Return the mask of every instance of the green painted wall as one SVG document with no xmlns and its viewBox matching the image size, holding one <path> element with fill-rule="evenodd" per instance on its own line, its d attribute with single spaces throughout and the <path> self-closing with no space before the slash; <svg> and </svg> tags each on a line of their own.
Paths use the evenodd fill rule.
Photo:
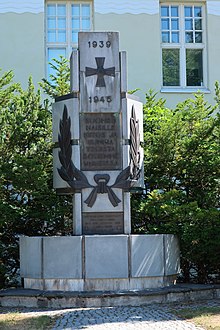
<svg viewBox="0 0 220 330">
<path fill-rule="evenodd" d="M 25 13 L 21 14 L 11 13 L 6 13 L 4 14 L 0 14 L 0 43 L 1 47 L 0 56 L 0 68 L 4 71 L 9 70 L 13 70 L 15 74 L 15 81 L 21 82 L 23 87 L 27 86 L 28 78 L 31 74 L 36 85 L 43 77 L 45 72 L 44 63 L 45 59 L 44 42 L 44 13 L 37 14 Z"/>
</svg>

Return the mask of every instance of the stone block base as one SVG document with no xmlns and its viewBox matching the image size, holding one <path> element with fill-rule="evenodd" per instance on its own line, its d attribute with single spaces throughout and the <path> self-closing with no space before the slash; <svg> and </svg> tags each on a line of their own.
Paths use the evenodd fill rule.
<svg viewBox="0 0 220 330">
<path fill-rule="evenodd" d="M 46 290 L 77 291 L 108 291 L 131 290 L 143 290 L 147 288 L 155 288 L 164 287 L 173 284 L 179 271 L 179 250 L 177 238 L 173 235 L 95 235 L 91 236 L 56 237 L 20 237 L 20 260 L 21 276 L 24 280 L 24 288 Z"/>
</svg>

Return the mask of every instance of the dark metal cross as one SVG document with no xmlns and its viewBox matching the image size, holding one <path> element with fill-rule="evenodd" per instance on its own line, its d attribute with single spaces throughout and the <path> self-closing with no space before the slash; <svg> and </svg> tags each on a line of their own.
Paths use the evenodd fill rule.
<svg viewBox="0 0 220 330">
<path fill-rule="evenodd" d="M 115 67 L 107 68 L 105 69 L 104 67 L 105 57 L 95 57 L 97 68 L 86 67 L 85 70 L 85 75 L 86 77 L 90 76 L 97 75 L 96 87 L 106 87 L 104 77 L 105 75 L 113 77 L 115 77 Z"/>
</svg>

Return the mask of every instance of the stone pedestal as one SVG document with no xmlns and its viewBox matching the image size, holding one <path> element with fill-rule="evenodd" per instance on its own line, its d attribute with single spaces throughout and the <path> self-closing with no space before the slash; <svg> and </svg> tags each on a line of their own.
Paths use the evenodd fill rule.
<svg viewBox="0 0 220 330">
<path fill-rule="evenodd" d="M 21 276 L 24 280 L 24 288 L 47 290 L 77 291 L 142 290 L 148 288 L 157 288 L 167 286 L 174 283 L 179 270 L 179 250 L 177 238 L 173 235 L 85 235 L 87 236 L 55 237 L 20 237 L 20 244 Z"/>
</svg>

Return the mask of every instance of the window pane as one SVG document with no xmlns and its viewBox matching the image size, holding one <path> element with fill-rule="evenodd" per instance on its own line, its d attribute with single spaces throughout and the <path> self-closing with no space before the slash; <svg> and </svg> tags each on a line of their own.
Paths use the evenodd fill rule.
<svg viewBox="0 0 220 330">
<path fill-rule="evenodd" d="M 177 32 L 172 32 L 172 43 L 179 43 L 179 33 Z"/>
<path fill-rule="evenodd" d="M 58 18 L 58 28 L 61 29 L 65 29 L 66 27 L 66 19 L 64 18 Z"/>
<path fill-rule="evenodd" d="M 55 29 L 56 27 L 56 22 L 55 18 L 48 18 L 47 23 L 48 25 L 48 29 Z"/>
<path fill-rule="evenodd" d="M 72 16 L 80 16 L 80 5 L 72 5 Z"/>
<path fill-rule="evenodd" d="M 202 33 L 200 32 L 196 32 L 195 35 L 195 42 L 198 43 L 202 43 Z"/>
<path fill-rule="evenodd" d="M 80 22 L 78 18 L 74 18 L 73 20 L 72 18 L 72 28 L 74 29 L 78 29 L 79 31 L 80 27 Z"/>
<path fill-rule="evenodd" d="M 200 19 L 195 19 L 195 30 L 202 30 L 202 20 Z"/>
<path fill-rule="evenodd" d="M 171 16 L 174 17 L 178 17 L 178 7 L 176 6 L 171 6 Z"/>
<path fill-rule="evenodd" d="M 82 16 L 90 16 L 90 5 L 82 5 Z"/>
<path fill-rule="evenodd" d="M 49 48 L 48 51 L 48 56 L 47 60 L 49 64 L 50 61 L 51 63 L 54 58 L 57 59 L 60 57 L 58 56 L 62 56 L 66 57 L 66 52 L 65 48 L 61 49 Z M 53 69 L 48 65 L 47 71 L 47 75 L 50 82 L 49 76 L 50 77 L 51 74 L 56 75 L 56 71 Z"/>
<path fill-rule="evenodd" d="M 169 37 L 169 32 L 162 32 L 162 43 L 169 43 L 170 42 Z"/>
<path fill-rule="evenodd" d="M 90 29 L 90 19 L 84 19 L 83 17 L 82 22 L 82 28 L 83 30 L 87 30 Z"/>
<path fill-rule="evenodd" d="M 169 19 L 162 19 L 162 30 L 169 30 Z"/>
<path fill-rule="evenodd" d="M 202 50 L 191 49 L 187 49 L 186 52 L 186 70 L 187 82 L 187 86 L 203 86 L 203 55 Z"/>
<path fill-rule="evenodd" d="M 194 7 L 194 16 L 197 17 L 202 17 L 202 7 Z"/>
<path fill-rule="evenodd" d="M 56 14 L 56 5 L 48 4 L 47 7 L 47 15 L 50 16 L 55 16 Z"/>
<path fill-rule="evenodd" d="M 193 20 L 191 19 L 185 19 L 185 30 L 193 30 Z"/>
<path fill-rule="evenodd" d="M 184 10 L 185 14 L 185 17 L 192 17 L 193 16 L 192 13 L 192 7 L 185 6 Z"/>
<path fill-rule="evenodd" d="M 172 26 L 172 30 L 179 30 L 179 20 L 177 19 L 172 19 L 171 22 Z"/>
<path fill-rule="evenodd" d="M 60 56 L 64 56 L 65 58 L 66 54 L 66 49 L 64 48 L 49 48 L 48 51 L 48 62 L 49 62 L 53 61 L 51 60 L 55 58 L 56 59 Z"/>
<path fill-rule="evenodd" d="M 78 43 L 78 32 L 72 32 L 72 42 L 74 43 Z"/>
<path fill-rule="evenodd" d="M 180 78 L 179 59 L 179 49 L 163 49 L 162 51 L 163 79 L 163 86 L 179 86 L 180 84 Z"/>
<path fill-rule="evenodd" d="M 56 42 L 56 32 L 54 31 L 48 31 L 47 36 L 47 41 L 50 42 Z"/>
<path fill-rule="evenodd" d="M 167 6 L 161 6 L 161 16 L 164 17 L 168 17 L 169 15 L 169 7 Z"/>
<path fill-rule="evenodd" d="M 193 32 L 186 32 L 185 35 L 185 42 L 188 43 L 193 43 Z"/>
<path fill-rule="evenodd" d="M 58 16 L 66 16 L 66 6 L 64 5 L 58 5 L 57 8 L 57 12 Z"/>
<path fill-rule="evenodd" d="M 66 42 L 66 32 L 64 31 L 58 31 L 58 42 Z"/>
</svg>

